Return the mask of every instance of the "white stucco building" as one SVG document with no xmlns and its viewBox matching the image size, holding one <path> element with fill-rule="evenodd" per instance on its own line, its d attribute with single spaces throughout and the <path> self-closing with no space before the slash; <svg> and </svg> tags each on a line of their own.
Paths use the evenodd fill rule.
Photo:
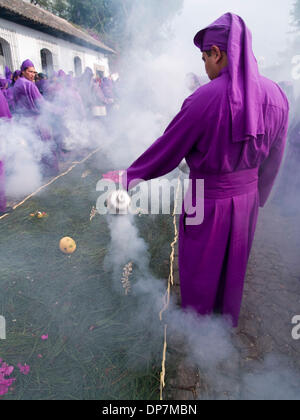
<svg viewBox="0 0 300 420">
<path fill-rule="evenodd" d="M 67 73 L 72 72 L 78 77 L 86 67 L 90 67 L 95 73 L 109 75 L 109 57 L 116 52 L 84 31 L 64 20 L 39 7 L 22 0 L 0 0 L 0 75 L 4 73 L 4 69 L 7 64 L 12 70 L 19 69 L 22 62 L 26 59 L 32 59 L 38 72 L 49 73 L 62 69 Z"/>
</svg>

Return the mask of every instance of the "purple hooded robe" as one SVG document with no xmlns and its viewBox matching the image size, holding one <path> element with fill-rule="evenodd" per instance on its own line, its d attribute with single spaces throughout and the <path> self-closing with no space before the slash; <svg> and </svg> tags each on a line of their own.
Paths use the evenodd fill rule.
<svg viewBox="0 0 300 420">
<path fill-rule="evenodd" d="M 102 82 L 101 87 L 104 94 L 106 98 L 114 100 L 114 84 L 111 78 L 106 78 L 106 77 L 102 79 Z"/>
<path fill-rule="evenodd" d="M 21 76 L 15 83 L 13 90 L 16 114 L 25 117 L 31 117 L 37 119 L 41 113 L 41 109 L 45 103 L 45 100 L 34 83 Z M 51 176 L 58 174 L 58 161 L 54 147 L 52 145 L 49 158 L 45 156 L 42 160 L 45 175 Z M 35 121 L 36 128 L 36 132 L 43 142 L 53 142 L 49 128 Z"/>
<path fill-rule="evenodd" d="M 5 177 L 4 166 L 4 162 L 0 160 L 0 213 L 5 212 L 6 206 L 5 185 Z M 8 104 L 1 90 L 0 91 L 0 118 L 10 119 L 11 118 L 11 114 L 9 109 Z"/>
<path fill-rule="evenodd" d="M 252 51 L 251 35 L 242 19 L 235 15 L 228 13 L 211 25 L 207 35 L 206 29 L 196 36 L 195 43 L 200 49 L 204 34 L 203 50 L 209 50 L 212 45 L 219 45 L 221 50 L 227 51 L 229 64 L 216 79 L 201 87 L 185 101 L 181 110 L 168 127 L 163 135 L 127 170 L 122 182 L 127 189 L 137 184 L 139 180 L 148 180 L 162 176 L 174 170 L 185 157 L 190 170 L 190 189 L 187 195 L 192 195 L 195 206 L 195 180 L 204 178 L 204 223 L 193 226 L 186 223 L 187 214 L 183 211 L 180 219 L 179 264 L 182 300 L 182 306 L 193 310 L 202 316 L 215 312 L 231 318 L 234 327 L 238 326 L 246 270 L 255 232 L 259 208 L 265 205 L 279 170 L 283 156 L 287 137 L 289 106 L 287 98 L 277 84 L 259 75 L 257 63 Z"/>
</svg>

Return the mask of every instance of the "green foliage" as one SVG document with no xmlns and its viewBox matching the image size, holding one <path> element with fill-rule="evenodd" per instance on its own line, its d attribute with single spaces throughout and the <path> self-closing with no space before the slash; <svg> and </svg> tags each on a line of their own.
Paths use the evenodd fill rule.
<svg viewBox="0 0 300 420">
<path fill-rule="evenodd" d="M 127 46 L 132 44 L 133 40 L 139 38 L 139 42 L 149 46 L 149 37 L 153 43 L 159 38 L 159 34 L 162 27 L 174 14 L 180 10 L 183 4 L 183 0 L 77 0 L 31 0 L 32 3 L 40 6 L 90 31 L 92 35 L 98 34 L 104 42 L 108 42 L 121 51 Z M 141 33 L 143 36 L 139 37 Z"/>
<path fill-rule="evenodd" d="M 69 12 L 70 5 L 68 0 L 30 0 L 31 4 L 37 5 L 50 11 L 50 12 L 55 14 L 63 18 L 64 18 L 68 19 L 70 15 Z"/>
<path fill-rule="evenodd" d="M 294 3 L 293 15 L 294 21 L 297 27 L 300 29 L 300 0 L 296 0 L 295 5 Z"/>
</svg>

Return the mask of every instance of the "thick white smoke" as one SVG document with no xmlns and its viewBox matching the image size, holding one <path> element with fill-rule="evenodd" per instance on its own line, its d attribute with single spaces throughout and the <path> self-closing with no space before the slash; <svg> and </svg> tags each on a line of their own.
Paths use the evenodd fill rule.
<svg viewBox="0 0 300 420">
<path fill-rule="evenodd" d="M 158 137 L 171 119 L 179 110 L 181 103 L 189 94 L 185 81 L 186 74 L 192 71 L 206 81 L 200 52 L 193 45 L 193 37 L 197 31 L 228 11 L 240 14 L 246 21 L 252 30 L 254 38 L 254 50 L 262 65 L 267 66 L 274 64 L 278 53 L 288 47 L 287 33 L 292 2 L 287 3 L 269 1 L 263 4 L 256 2 L 242 4 L 238 1 L 229 1 L 224 5 L 216 1 L 185 0 L 183 11 L 172 22 L 172 35 L 157 55 L 143 49 L 128 50 L 124 52 L 124 61 L 121 70 L 122 95 L 120 111 L 116 117 L 116 122 L 112 130 L 114 145 L 111 151 L 106 150 L 115 169 L 124 169 L 146 149 Z M 201 320 L 195 313 L 181 311 L 171 301 L 167 316 L 170 337 L 176 337 L 175 343 L 184 351 L 186 363 L 197 366 L 209 387 L 210 393 L 199 393 L 199 399 L 264 399 L 297 399 L 299 394 L 294 386 L 299 380 L 299 372 L 289 369 L 279 356 L 274 354 L 257 363 L 255 372 L 250 374 L 241 365 L 241 355 L 236 347 L 239 337 L 234 334 L 226 321 L 217 317 L 206 317 Z M 147 304 L 141 305 L 142 312 L 136 316 L 143 317 L 160 308 L 164 282 L 155 280 L 149 272 L 146 246 L 139 236 L 132 219 L 120 220 L 109 224 L 112 240 L 107 259 L 112 265 L 117 263 L 119 271 L 122 264 L 134 260 L 142 273 L 141 281 L 133 286 L 133 292 L 139 294 L 142 302 L 146 303 L 142 296 L 148 296 Z M 153 328 L 154 335 L 159 333 Z M 278 24 L 274 26 L 274 17 Z M 271 7 L 273 14 L 268 14 Z M 124 245 L 130 243 L 130 247 Z"/>
<path fill-rule="evenodd" d="M 190 93 L 186 85 L 186 73 L 193 72 L 207 82 L 200 53 L 193 44 L 193 37 L 197 31 L 228 11 L 236 12 L 243 16 L 253 31 L 255 48 L 258 57 L 264 57 L 268 64 L 273 63 L 279 51 L 285 48 L 288 9 L 287 2 L 269 0 L 265 2 L 243 2 L 232 0 L 224 4 L 216 0 L 185 0 L 183 11 L 171 23 L 171 34 L 157 54 L 137 47 L 123 52 L 120 71 L 120 110 L 114 114 L 107 128 L 97 122 L 85 119 L 71 106 L 65 107 L 65 98 L 57 97 L 52 107 L 58 110 L 63 109 L 62 119 L 65 131 L 64 146 L 67 150 L 94 149 L 100 145 L 114 169 L 124 169 L 161 135 L 163 130 L 179 110 L 183 101 Z M 257 364 L 257 372 L 250 374 L 240 370 L 239 354 L 232 339 L 233 335 L 226 321 L 215 317 L 200 319 L 193 313 L 180 311 L 172 301 L 166 319 L 170 328 L 170 334 L 177 337 L 178 343 L 183 343 L 186 361 L 197 366 L 207 380 L 214 398 L 221 399 L 228 391 L 235 398 L 275 398 L 298 397 L 294 390 L 294 383 L 300 376 L 286 367 L 278 356 Z M 129 315 L 133 328 L 138 322 L 149 320 L 148 325 L 151 339 L 161 338 L 161 331 L 157 330 L 158 311 L 162 308 L 165 282 L 154 278 L 150 271 L 147 244 L 140 238 L 134 219 L 115 216 L 108 221 L 111 239 L 105 264 L 107 270 L 112 269 L 116 289 L 121 290 L 120 279 L 124 265 L 133 261 L 139 276 L 133 286 L 132 293 L 140 299 L 136 313 Z M 40 158 L 45 152 L 44 147 L 30 126 L 22 121 L 13 121 L 8 124 L 0 124 L 2 151 L 8 169 L 7 188 L 8 196 L 19 197 L 35 190 L 41 182 Z M 56 116 L 46 108 L 42 115 L 46 122 Z M 198 398 L 208 398 L 211 396 L 201 394 Z M 146 26 L 151 26 L 151 22 L 146 22 Z M 149 345 L 149 352 L 153 350 Z"/>
</svg>

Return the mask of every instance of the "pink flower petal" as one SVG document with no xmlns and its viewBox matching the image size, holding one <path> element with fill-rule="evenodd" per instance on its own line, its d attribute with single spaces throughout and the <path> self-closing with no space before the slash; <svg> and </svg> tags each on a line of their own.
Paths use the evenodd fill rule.
<svg viewBox="0 0 300 420">
<path fill-rule="evenodd" d="M 19 362 L 18 367 L 19 369 L 22 374 L 27 375 L 30 373 L 30 366 L 25 364 L 23 367 Z"/>
<path fill-rule="evenodd" d="M 15 378 L 5 378 L 8 376 L 13 372 L 14 368 L 13 366 L 10 366 L 5 363 L 2 362 L 2 359 L 0 359 L 0 396 L 2 396 L 8 393 L 10 388 L 15 380 Z"/>
</svg>

